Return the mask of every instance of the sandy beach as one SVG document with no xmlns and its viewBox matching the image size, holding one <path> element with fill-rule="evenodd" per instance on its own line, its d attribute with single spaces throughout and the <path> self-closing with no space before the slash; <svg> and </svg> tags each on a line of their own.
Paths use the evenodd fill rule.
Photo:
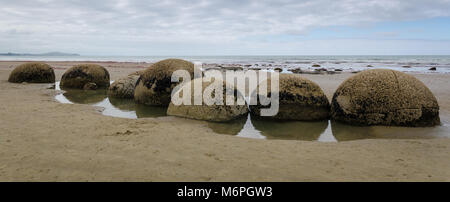
<svg viewBox="0 0 450 202">
<path fill-rule="evenodd" d="M 6 82 L 13 68 L 25 62 L 11 61 L 0 61 L 0 181 L 450 181 L 450 138 L 422 139 L 371 139 L 332 143 L 284 140 L 262 140 L 236 137 L 218 134 L 207 127 L 207 122 L 173 117 L 130 119 L 117 118 L 101 115 L 101 108 L 79 104 L 62 104 L 55 101 L 56 90 L 49 89 L 50 84 L 15 84 Z M 417 74 L 412 74 L 427 85 L 436 97 L 440 106 L 440 116 L 442 124 L 450 124 L 450 74 Z M 342 81 L 354 74 L 348 73 L 329 75 L 302 75 L 320 85 L 329 99 Z M 97 62 L 108 70 L 112 80 L 125 76 L 131 73 L 148 67 L 150 63 Z M 55 69 L 56 81 L 60 79 L 65 70 L 72 66 L 84 62 L 47 62 Z"/>
</svg>

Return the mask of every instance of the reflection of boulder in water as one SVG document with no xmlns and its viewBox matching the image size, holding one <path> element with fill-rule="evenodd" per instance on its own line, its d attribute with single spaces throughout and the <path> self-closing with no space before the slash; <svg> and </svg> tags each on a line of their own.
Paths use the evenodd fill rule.
<svg viewBox="0 0 450 202">
<path fill-rule="evenodd" d="M 247 116 L 245 116 L 226 122 L 208 122 L 208 127 L 212 129 L 215 132 L 221 134 L 233 135 L 237 135 L 243 128 L 247 120 Z"/>
<path fill-rule="evenodd" d="M 158 117 L 167 116 L 167 107 L 154 106 L 150 106 L 136 103 L 135 108 L 137 117 L 139 118 L 154 117 Z"/>
<path fill-rule="evenodd" d="M 261 131 L 261 134 L 267 137 L 267 139 L 286 139 L 301 140 L 310 141 L 317 140 L 321 134 L 325 131 L 328 126 L 328 120 L 322 121 L 307 122 L 305 121 L 272 121 L 260 119 L 253 116 L 252 117 L 251 121 L 255 129 Z"/>
<path fill-rule="evenodd" d="M 345 141 L 367 139 L 424 139 L 444 137 L 449 137 L 450 128 L 444 126 L 426 127 L 404 127 L 382 126 L 356 126 L 348 125 L 335 121 L 331 121 L 331 129 L 334 136 L 338 141 Z"/>
<path fill-rule="evenodd" d="M 128 111 L 135 111 L 135 104 L 134 100 L 130 99 L 123 99 L 117 98 L 110 96 L 108 96 L 108 98 L 111 104 L 115 107 L 121 110 Z"/>
<path fill-rule="evenodd" d="M 333 135 L 337 141 L 347 141 L 354 140 L 367 139 L 371 139 L 376 138 L 374 134 L 371 131 L 373 127 L 363 126 L 354 126 L 346 124 L 331 120 L 331 128 Z"/>
<path fill-rule="evenodd" d="M 66 91 L 63 95 L 70 101 L 74 103 L 81 104 L 92 104 L 97 103 L 102 101 L 107 97 L 107 93 L 105 89 L 99 90 L 82 90 L 72 89 L 70 90 L 66 90 Z"/>
</svg>

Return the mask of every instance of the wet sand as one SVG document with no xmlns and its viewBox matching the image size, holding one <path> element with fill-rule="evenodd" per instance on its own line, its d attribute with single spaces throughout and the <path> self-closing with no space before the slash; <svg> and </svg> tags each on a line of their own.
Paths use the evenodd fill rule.
<svg viewBox="0 0 450 202">
<path fill-rule="evenodd" d="M 54 98 L 56 91 L 47 88 L 49 84 L 14 84 L 6 82 L 11 70 L 21 62 L 0 62 L 0 181 L 450 181 L 450 138 L 432 139 L 372 139 L 332 143 L 284 140 L 265 140 L 242 138 L 218 134 L 208 127 L 208 122 L 171 117 L 132 119 L 127 119 L 104 116 L 99 112 L 103 109 L 81 104 L 60 104 Z M 437 98 L 440 105 L 441 121 L 445 124 L 450 124 L 450 74 L 413 74 L 428 86 Z M 337 74 L 333 75 L 303 75 L 321 86 L 329 98 L 341 82 L 353 74 Z M 108 69 L 113 80 L 146 67 L 150 64 L 105 62 L 100 64 Z M 56 77 L 58 81 L 66 69 L 78 62 L 48 62 L 55 68 Z"/>
</svg>

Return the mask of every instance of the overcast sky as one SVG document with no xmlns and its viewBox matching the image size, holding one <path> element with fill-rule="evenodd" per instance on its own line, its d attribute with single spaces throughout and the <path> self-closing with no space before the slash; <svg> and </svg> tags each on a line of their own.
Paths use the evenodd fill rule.
<svg viewBox="0 0 450 202">
<path fill-rule="evenodd" d="M 297 55 L 398 54 L 450 54 L 450 0 L 276 0 L 255 0 L 251 1 L 239 0 L 95 0 L 36 0 L 32 1 L 18 0 L 0 0 L 0 52 L 24 52 L 37 53 L 55 51 L 78 53 L 86 55 Z"/>
</svg>

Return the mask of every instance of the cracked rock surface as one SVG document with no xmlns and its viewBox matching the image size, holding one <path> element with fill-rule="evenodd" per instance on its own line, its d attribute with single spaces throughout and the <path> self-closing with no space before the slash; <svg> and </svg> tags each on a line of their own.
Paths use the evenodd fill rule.
<svg viewBox="0 0 450 202">
<path fill-rule="evenodd" d="M 139 74 L 131 74 L 126 77 L 121 78 L 113 82 L 110 86 L 108 90 L 108 96 L 119 98 L 133 99 L 134 97 L 134 92 L 136 85 L 136 83 L 140 76 Z"/>
<path fill-rule="evenodd" d="M 432 126 L 440 124 L 439 113 L 439 106 L 435 97 L 431 92 L 421 81 L 410 75 L 398 71 L 382 69 L 373 69 L 364 71 L 348 79 L 342 83 L 336 91 L 333 96 L 331 108 L 332 114 L 332 118 L 339 121 L 355 125 L 373 125 L 404 126 L 418 127 L 425 126 Z"/>
<path fill-rule="evenodd" d="M 262 118 L 280 120 L 291 120 L 310 121 L 323 120 L 329 117 L 330 104 L 326 96 L 320 87 L 315 83 L 299 75 L 293 74 L 279 74 L 279 111 L 275 116 L 265 117 L 260 117 Z M 257 105 L 250 105 L 250 110 L 252 115 L 259 116 L 262 108 L 269 108 L 269 106 L 262 106 L 259 100 Z M 273 91 L 271 87 L 271 81 L 269 77 L 267 84 L 268 86 L 267 93 Z M 260 95 L 261 93 L 257 94 L 258 98 L 263 97 L 268 97 L 265 95 Z"/>
<path fill-rule="evenodd" d="M 170 104 L 167 111 L 168 115 L 176 116 L 194 119 L 210 121 L 215 122 L 224 122 L 233 120 L 247 114 L 248 112 L 248 108 L 246 103 L 243 105 L 238 105 L 237 102 L 238 97 L 242 98 L 242 94 L 235 90 L 226 90 L 229 89 L 234 89 L 231 87 L 227 88 L 228 84 L 224 81 L 218 79 L 211 82 L 202 81 L 202 77 L 191 81 L 185 84 L 191 86 L 190 91 L 191 89 L 190 98 L 191 102 L 188 106 L 188 104 L 175 105 L 172 101 Z M 203 92 L 209 91 L 212 99 L 208 99 L 212 103 L 205 103 L 202 98 L 202 95 L 197 96 L 194 92 L 194 86 L 196 81 L 202 84 Z M 233 104 L 226 103 L 226 95 L 236 95 Z M 195 105 L 196 96 L 202 100 L 201 105 Z M 214 91 L 211 89 L 222 89 L 222 96 L 217 96 L 218 91 Z M 218 104 L 217 100 L 222 100 L 222 104 Z M 179 95 L 183 95 L 183 93 L 179 93 Z M 180 89 L 178 92 L 182 90 Z"/>
</svg>

